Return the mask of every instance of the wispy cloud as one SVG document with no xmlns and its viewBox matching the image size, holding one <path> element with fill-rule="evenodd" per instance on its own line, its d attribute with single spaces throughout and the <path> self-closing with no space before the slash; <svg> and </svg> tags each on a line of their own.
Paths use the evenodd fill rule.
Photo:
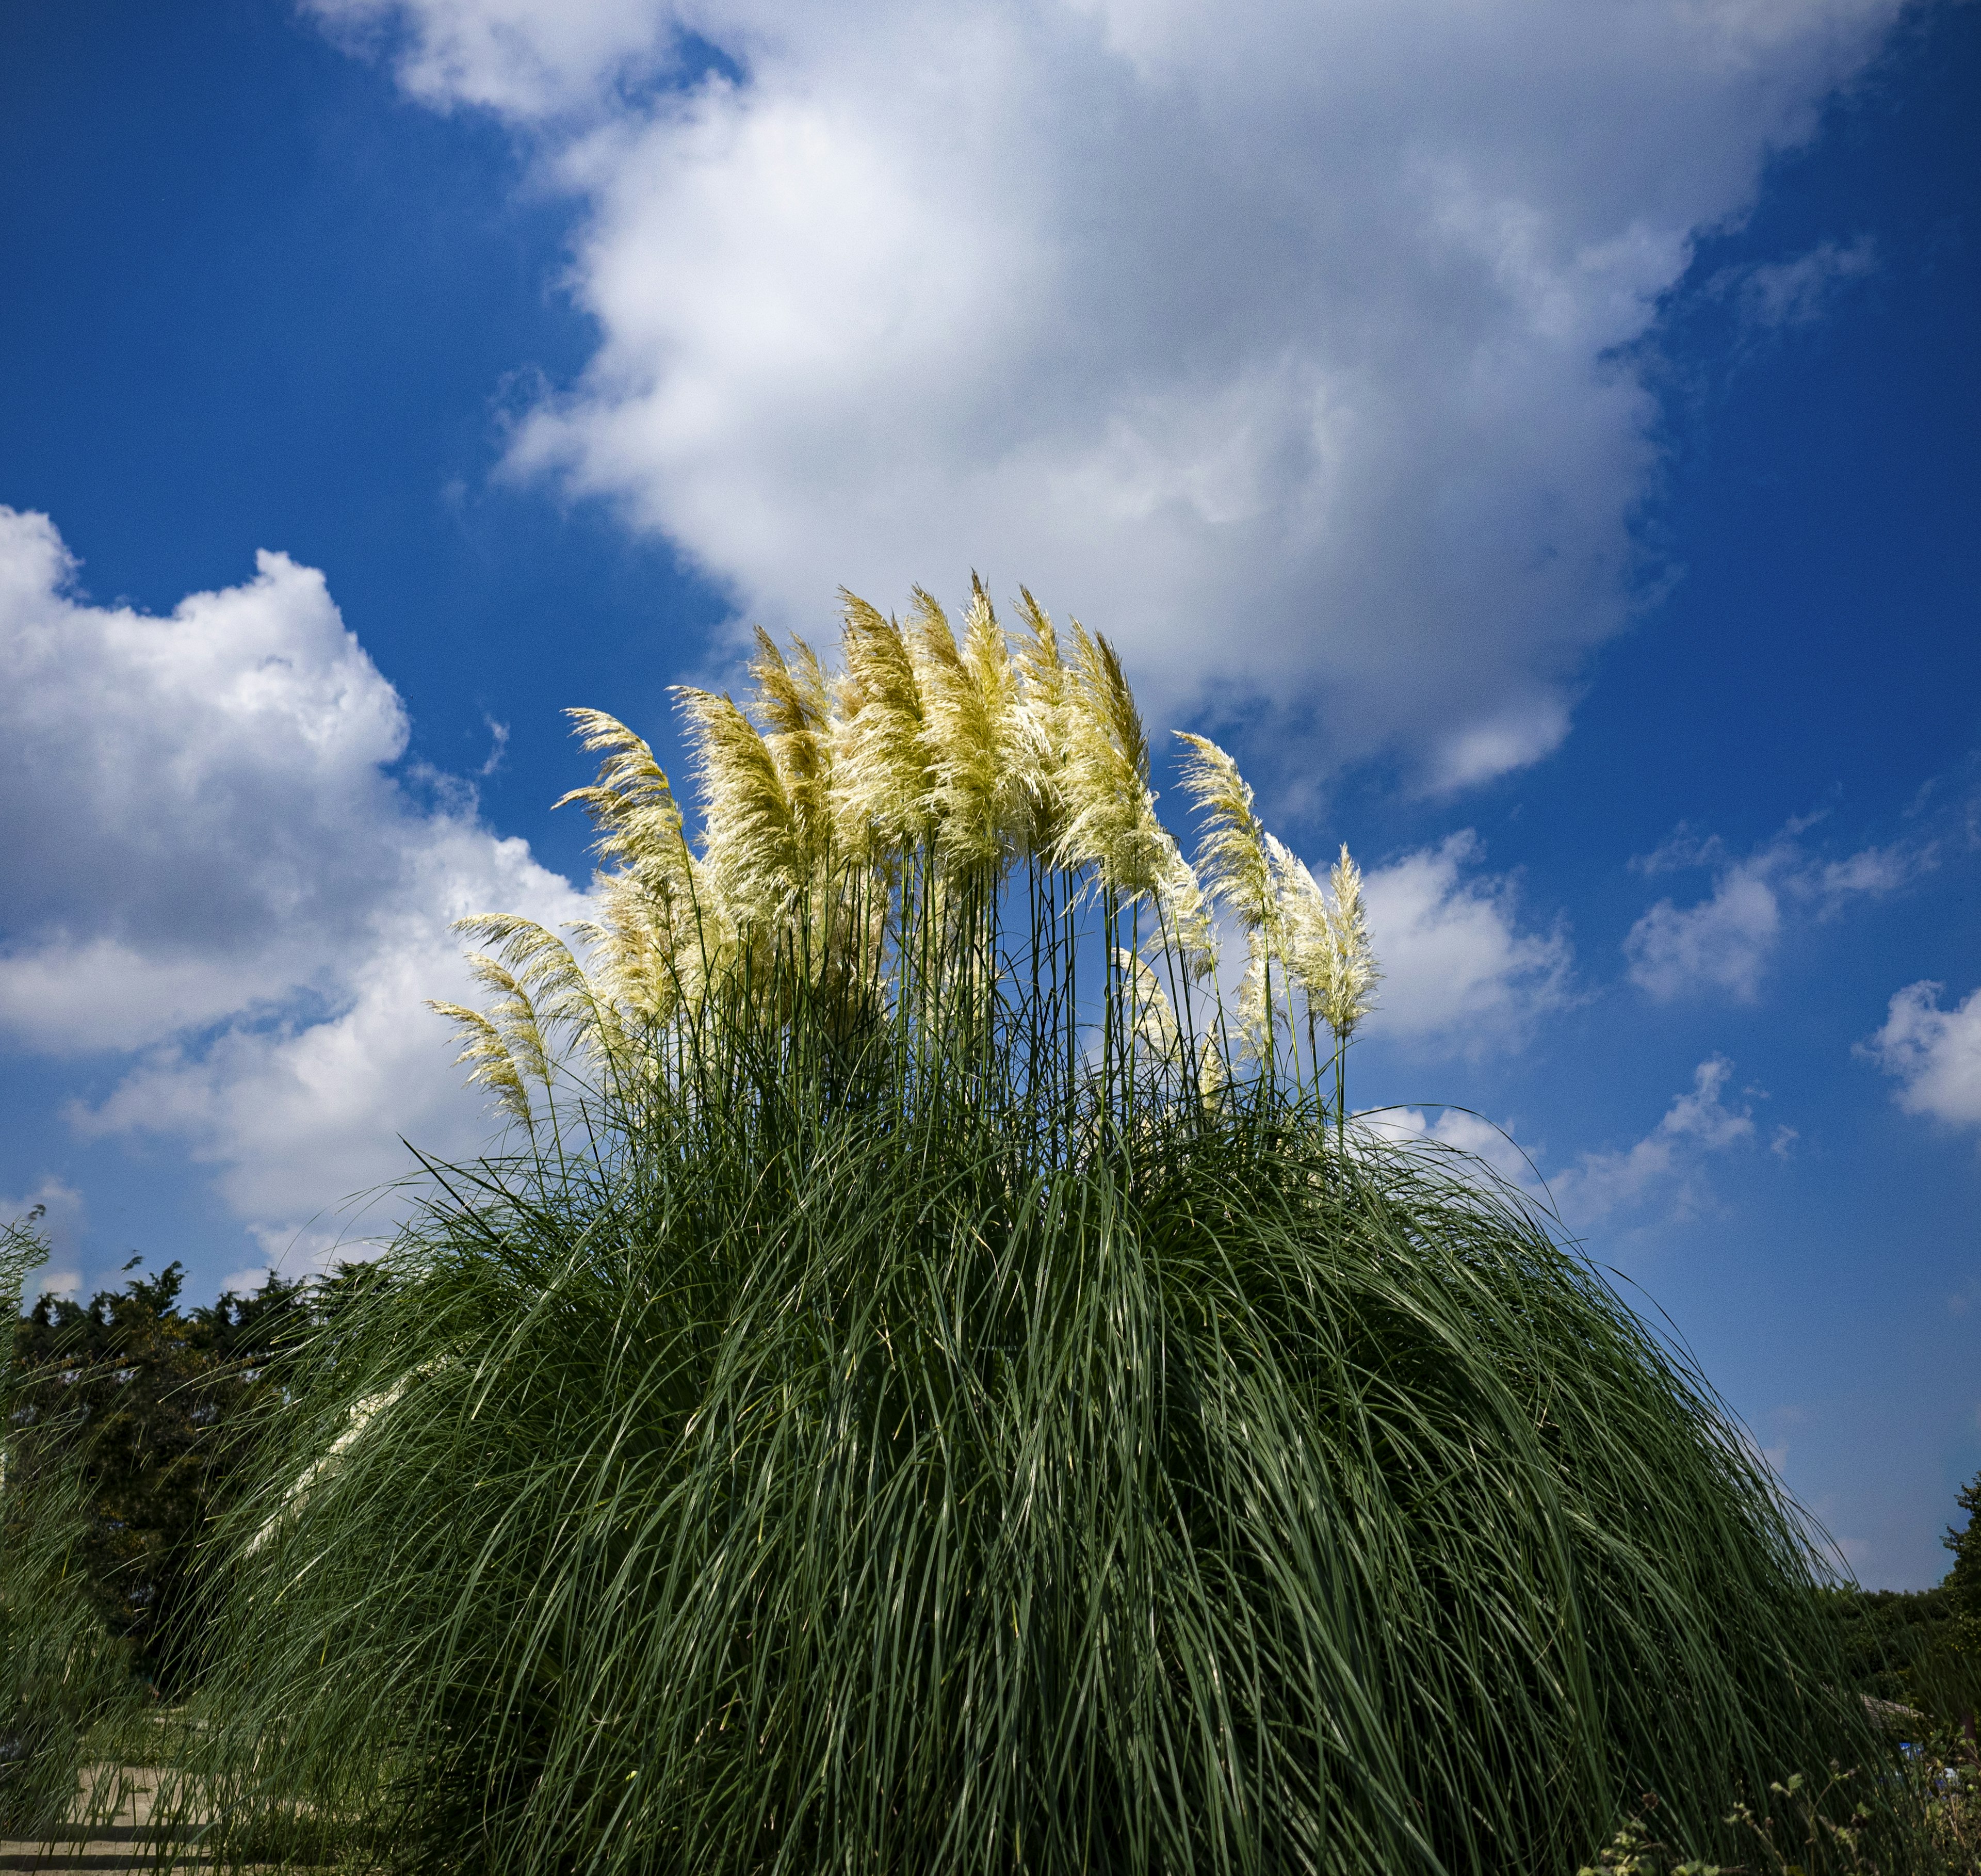
<svg viewBox="0 0 1981 1876">
<path fill-rule="evenodd" d="M 1712 1208 L 1708 1168 L 1716 1156 L 1754 1146 L 1757 1134 L 1753 1103 L 1763 1091 L 1748 1088 L 1736 1103 L 1727 1098 L 1733 1064 L 1716 1055 L 1699 1064 L 1690 1088 L 1678 1095 L 1650 1131 L 1625 1147 L 1583 1151 L 1566 1164 L 1550 1165 L 1544 1141 L 1520 1138 L 1518 1128 L 1462 1108 L 1397 1108 L 1364 1116 L 1361 1124 L 1370 1131 L 1391 1140 L 1421 1140 L 1459 1149 L 1483 1162 L 1498 1178 L 1551 1205 L 1572 1231 L 1585 1232 L 1620 1218 L 1683 1222 Z M 1794 1128 L 1777 1127 L 1770 1147 L 1784 1158 L 1796 1138 Z"/>
<path fill-rule="evenodd" d="M 1743 325 L 1756 335 L 1811 325 L 1823 318 L 1844 287 L 1876 272 L 1878 263 L 1876 245 L 1866 235 L 1846 243 L 1830 238 L 1791 258 L 1727 270 L 1715 276 L 1706 291 L 1733 302 Z"/>
<path fill-rule="evenodd" d="M 1633 864 L 1647 876 L 1690 869 L 1708 870 L 1713 877 L 1710 895 L 1685 906 L 1661 898 L 1636 921 L 1623 942 L 1630 980 L 1661 1001 L 1707 992 L 1721 992 L 1743 1002 L 1754 1001 L 1790 917 L 1835 918 L 1855 898 L 1885 896 L 1934 865 L 1937 851 L 1930 841 L 1869 847 L 1840 859 L 1825 860 L 1803 838 L 1817 819 L 1793 820 L 1779 835 L 1749 855 L 1736 857 L 1717 836 L 1703 838 L 1683 826 L 1657 851 Z"/>
<path fill-rule="evenodd" d="M 1699 1064 L 1691 1089 L 1678 1095 L 1651 1131 L 1626 1148 L 1583 1153 L 1570 1167 L 1550 1177 L 1550 1185 L 1563 1215 L 1574 1228 L 1584 1230 L 1623 1210 L 1640 1210 L 1654 1204 L 1680 1218 L 1694 1215 L 1706 1204 L 1703 1167 L 1711 1156 L 1753 1143 L 1756 1131 L 1751 1104 L 1731 1106 L 1725 1098 L 1733 1065 L 1717 1055 Z"/>
</svg>

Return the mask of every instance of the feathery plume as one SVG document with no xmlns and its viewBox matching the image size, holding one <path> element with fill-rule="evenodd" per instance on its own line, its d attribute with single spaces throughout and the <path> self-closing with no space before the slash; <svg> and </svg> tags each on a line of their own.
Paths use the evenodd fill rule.
<svg viewBox="0 0 1981 1876">
<path fill-rule="evenodd" d="M 534 1118 L 529 1096 L 501 1031 L 482 1013 L 450 1001 L 427 999 L 427 1007 L 456 1025 L 462 1045 L 454 1065 L 471 1067 L 466 1085 L 486 1087 L 494 1098 L 494 1106 L 534 1133 Z"/>
<path fill-rule="evenodd" d="M 726 909 L 751 936 L 769 933 L 781 922 L 807 884 L 803 838 L 776 761 L 764 738 L 731 698 L 691 687 L 677 686 L 673 694 L 689 724 L 699 765 L 704 818 L 703 865 Z"/>
<path fill-rule="evenodd" d="M 1329 921 L 1334 960 L 1323 1010 L 1324 1018 L 1342 1046 L 1375 1005 L 1375 987 L 1380 978 L 1367 928 L 1361 874 L 1344 843 L 1330 877 L 1333 901 Z"/>
<path fill-rule="evenodd" d="M 1066 791 L 1070 675 L 1063 661 L 1054 624 L 1027 588 L 1020 588 L 1020 612 L 1025 625 L 1014 661 L 1019 686 L 1007 732 L 1017 789 L 1024 805 L 1021 834 L 1027 851 L 1048 858 L 1065 831 L 1068 817 Z"/>
<path fill-rule="evenodd" d="M 1140 954 L 1124 948 L 1115 948 L 1115 962 L 1121 971 L 1131 1011 L 1131 1028 L 1138 1042 L 1160 1060 L 1168 1061 L 1176 1055 L 1180 1034 L 1174 1012 L 1155 972 Z"/>
<path fill-rule="evenodd" d="M 548 1059 L 554 1038 L 561 1031 L 581 1051 L 600 1064 L 624 1064 L 627 1043 L 611 995 L 598 987 L 561 938 L 535 922 L 514 915 L 482 915 L 456 921 L 454 930 L 488 947 L 531 1005 L 539 1047 Z"/>
<path fill-rule="evenodd" d="M 472 976 L 495 998 L 491 1007 L 478 1016 L 451 1004 L 440 1011 L 464 1028 L 466 1045 L 457 1061 L 475 1064 L 468 1084 L 487 1085 L 496 1095 L 498 1104 L 531 1125 L 525 1080 L 534 1080 L 548 1088 L 552 1078 L 550 1058 L 538 1015 L 527 989 L 498 958 L 472 953 L 465 960 Z"/>
<path fill-rule="evenodd" d="M 948 866 L 964 871 L 997 865 L 1007 851 L 1017 808 L 1014 766 L 1007 757 L 1004 735 L 1018 688 L 1004 638 L 982 582 L 973 574 L 971 606 L 963 645 L 959 648 L 939 603 L 918 586 L 913 593 L 910 642 L 924 708 L 923 742 L 932 785 L 927 802 L 935 821 L 938 851 Z"/>
<path fill-rule="evenodd" d="M 607 751 L 594 785 L 568 791 L 554 805 L 554 809 L 576 801 L 585 805 L 600 833 L 592 851 L 602 865 L 618 864 L 642 871 L 679 870 L 685 854 L 682 818 L 666 777 L 646 741 L 604 711 L 574 708 L 565 711 L 588 751 Z"/>
<path fill-rule="evenodd" d="M 1254 810 L 1254 795 L 1229 754 L 1207 738 L 1186 732 L 1177 732 L 1192 751 L 1184 765 L 1183 785 L 1195 799 L 1202 823 L 1197 868 L 1213 897 L 1234 913 L 1247 938 L 1248 961 L 1237 991 L 1239 1029 L 1243 1053 L 1264 1064 L 1272 1061 L 1277 1014 L 1271 991 L 1271 959 L 1281 945 L 1268 838 Z"/>
<path fill-rule="evenodd" d="M 923 745 L 924 706 L 911 651 L 898 627 L 864 601 L 842 589 L 844 676 L 840 685 L 840 720 L 835 734 L 831 791 L 832 812 L 841 851 L 864 861 L 877 850 L 897 850 L 917 845 L 929 832 L 928 800 L 931 787 Z"/>
<path fill-rule="evenodd" d="M 829 837 L 832 754 L 831 689 L 815 650 L 803 639 L 794 637 L 788 659 L 761 627 L 755 628 L 757 655 L 748 667 L 756 687 L 752 712 L 760 721 L 790 806 L 802 858 L 808 868 L 817 865 L 824 858 Z"/>
<path fill-rule="evenodd" d="M 1283 961 L 1290 977 L 1307 997 L 1310 1011 L 1318 1017 L 1329 998 L 1335 959 L 1332 925 L 1324 895 L 1306 864 L 1270 832 L 1265 838 L 1271 867 Z"/>
<path fill-rule="evenodd" d="M 1277 917 L 1267 836 L 1254 812 L 1253 793 L 1230 755 L 1208 739 L 1187 732 L 1177 732 L 1193 752 L 1184 764 L 1183 785 L 1194 797 L 1204 827 L 1196 865 L 1212 896 L 1233 911 L 1247 933 L 1275 932 Z"/>
<path fill-rule="evenodd" d="M 1062 865 L 1096 865 L 1100 884 L 1127 903 L 1154 894 L 1160 885 L 1164 838 L 1147 783 L 1148 754 L 1145 731 L 1117 655 L 1104 635 L 1090 635 L 1075 621 L 1071 626 L 1079 659 L 1074 682 L 1069 686 L 1066 785 L 1069 820 L 1055 849 L 1054 859 Z"/>
<path fill-rule="evenodd" d="M 1210 909 L 1196 871 L 1167 829 L 1163 829 L 1163 854 L 1159 865 L 1157 901 L 1163 915 L 1169 942 L 1175 948 L 1190 979 L 1201 982 L 1214 978 L 1217 959 L 1215 935 Z"/>
</svg>

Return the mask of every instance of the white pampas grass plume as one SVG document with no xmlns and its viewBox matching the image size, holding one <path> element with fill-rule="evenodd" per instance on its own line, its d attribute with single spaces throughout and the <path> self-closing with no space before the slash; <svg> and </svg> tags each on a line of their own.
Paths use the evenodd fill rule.
<svg viewBox="0 0 1981 1876">
<path fill-rule="evenodd" d="M 591 1041 L 598 1018 L 598 1000 L 590 980 L 564 941 L 545 928 L 518 915 L 478 915 L 457 921 L 452 929 L 488 947 L 519 986 L 528 992 L 536 1019 L 545 1038 L 562 1028 Z"/>
<path fill-rule="evenodd" d="M 1020 611 L 1024 626 L 1014 660 L 1019 687 L 1006 735 L 1017 792 L 1024 805 L 1020 835 L 1027 852 L 1049 859 L 1067 827 L 1067 768 L 1071 675 L 1063 661 L 1054 622 L 1027 588 L 1020 588 Z"/>
<path fill-rule="evenodd" d="M 638 871 L 681 873 L 687 859 L 682 818 L 668 780 L 646 741 L 604 711 L 574 708 L 566 711 L 588 751 L 608 751 L 593 785 L 568 791 L 554 805 L 554 809 L 576 801 L 585 805 L 600 833 L 593 851 L 602 865 L 617 864 Z"/>
<path fill-rule="evenodd" d="M 506 1113 L 534 1134 L 534 1118 L 528 1093 L 501 1031 L 482 1013 L 452 1002 L 428 999 L 426 1006 L 456 1025 L 462 1046 L 454 1065 L 470 1067 L 466 1085 L 486 1087 L 494 1096 L 497 1111 Z"/>
<path fill-rule="evenodd" d="M 1197 862 L 1197 871 L 1212 896 L 1232 911 L 1248 935 L 1264 931 L 1276 934 L 1277 920 L 1267 835 L 1254 810 L 1254 794 L 1228 753 L 1208 739 L 1187 732 L 1177 732 L 1192 751 L 1183 766 L 1183 785 L 1195 799 L 1203 826 Z"/>
<path fill-rule="evenodd" d="M 1177 732 L 1192 751 L 1183 766 L 1183 785 L 1195 799 L 1203 827 L 1196 865 L 1210 894 L 1237 918 L 1247 938 L 1248 960 L 1237 992 L 1237 1014 L 1242 1052 L 1263 1064 L 1272 1061 L 1278 1015 L 1271 987 L 1271 961 L 1283 944 L 1269 837 L 1254 811 L 1253 792 L 1228 753 L 1207 738 L 1186 732 Z"/>
<path fill-rule="evenodd" d="M 1307 997 L 1310 1011 L 1318 1017 L 1327 1000 L 1336 962 L 1331 920 L 1325 895 L 1305 864 L 1270 833 L 1265 836 L 1274 881 L 1283 959 L 1290 978 Z"/>
<path fill-rule="evenodd" d="M 1191 979 L 1203 982 L 1214 976 L 1217 960 L 1215 935 L 1210 910 L 1196 872 L 1172 836 L 1163 830 L 1164 851 L 1160 865 L 1157 901 L 1163 918 L 1167 941 L 1174 947 Z"/>
<path fill-rule="evenodd" d="M 844 674 L 841 680 L 831 787 L 832 812 L 840 848 L 848 858 L 864 861 L 877 851 L 899 851 L 917 845 L 930 831 L 929 802 L 932 786 L 924 745 L 924 705 L 910 649 L 897 626 L 856 595 L 842 591 Z"/>
<path fill-rule="evenodd" d="M 1127 904 L 1154 895 L 1160 887 L 1165 840 L 1147 783 L 1148 755 L 1146 734 L 1117 655 L 1105 636 L 1089 634 L 1075 621 L 1071 626 L 1078 656 L 1076 680 L 1069 688 L 1065 791 L 1069 818 L 1054 855 L 1062 865 L 1095 865 L 1100 884 Z"/>
<path fill-rule="evenodd" d="M 971 605 L 963 645 L 959 648 L 941 605 L 920 587 L 913 594 L 909 641 L 924 706 L 923 746 L 932 785 L 928 798 L 941 858 L 947 867 L 961 872 L 998 867 L 1007 853 L 1020 805 L 1017 767 L 1007 755 L 1006 734 L 1019 688 L 1004 638 L 982 581 L 973 574 Z"/>
<path fill-rule="evenodd" d="M 804 841 L 775 759 L 764 738 L 730 698 L 689 687 L 676 687 L 674 695 L 688 721 L 698 761 L 704 817 L 704 865 L 725 907 L 747 933 L 770 933 L 784 921 L 807 881 Z"/>
<path fill-rule="evenodd" d="M 1131 1008 L 1131 1028 L 1138 1043 L 1160 1060 L 1168 1061 L 1176 1055 L 1181 1033 L 1172 1007 L 1154 970 L 1137 952 L 1117 947 L 1114 954 Z"/>
<path fill-rule="evenodd" d="M 794 637 L 788 658 L 761 627 L 756 629 L 757 655 L 748 667 L 756 688 L 751 701 L 753 715 L 759 720 L 790 806 L 803 861 L 809 867 L 817 867 L 825 858 L 830 837 L 830 801 L 833 752 L 831 691 L 817 654 L 807 641 Z"/>
<path fill-rule="evenodd" d="M 1330 877 L 1333 902 L 1329 919 L 1333 951 L 1333 967 L 1323 1006 L 1323 1016 L 1342 1045 L 1375 1005 L 1375 988 L 1380 978 L 1367 927 L 1361 873 L 1344 843 Z"/>
</svg>

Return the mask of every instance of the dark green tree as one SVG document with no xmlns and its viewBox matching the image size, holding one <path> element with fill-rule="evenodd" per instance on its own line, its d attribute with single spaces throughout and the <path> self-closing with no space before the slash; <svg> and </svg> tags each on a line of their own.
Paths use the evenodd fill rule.
<svg viewBox="0 0 1981 1876">
<path fill-rule="evenodd" d="M 101 1291 L 85 1305 L 44 1294 L 17 1326 L 11 1391 L 17 1462 L 31 1475 L 73 1472 L 86 1519 L 75 1550 L 88 1595 L 109 1636 L 125 1644 L 131 1671 L 168 1696 L 181 1690 L 188 1642 L 198 1626 L 198 1547 L 251 1447 L 256 1419 L 275 1394 L 285 1349 L 319 1317 L 318 1286 L 273 1275 L 247 1296 L 226 1293 L 209 1307 L 181 1308 L 182 1267 L 175 1261 L 154 1275 L 134 1275 L 122 1289 Z"/>
<path fill-rule="evenodd" d="M 1949 1528 L 1944 1541 L 1956 1561 L 1943 1587 L 1952 1606 L 1950 1646 L 1967 1671 L 1963 1721 L 1972 1743 L 1974 1738 L 1977 1689 L 1981 1689 L 1981 1474 L 1957 1494 L 1956 1504 L 1968 1517 L 1964 1528 Z"/>
</svg>

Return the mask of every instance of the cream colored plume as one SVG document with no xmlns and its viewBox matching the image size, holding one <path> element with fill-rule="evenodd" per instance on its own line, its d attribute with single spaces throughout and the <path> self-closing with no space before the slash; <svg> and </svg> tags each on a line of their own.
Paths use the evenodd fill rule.
<svg viewBox="0 0 1981 1876">
<path fill-rule="evenodd" d="M 704 868 L 725 909 L 746 935 L 772 935 L 783 923 L 808 881 L 804 837 L 774 758 L 763 736 L 730 698 L 689 687 L 676 687 L 674 695 L 688 722 L 700 771 L 704 821 Z"/>
<path fill-rule="evenodd" d="M 614 1008 L 628 1032 L 650 1031 L 672 1018 L 684 1001 L 683 955 L 695 955 L 694 934 L 690 930 L 684 948 L 674 908 L 649 892 L 634 874 L 600 875 L 594 886 L 602 902 L 602 918 L 571 927 L 588 946 L 591 973 L 601 1000 Z"/>
<path fill-rule="evenodd" d="M 466 1085 L 486 1087 L 494 1098 L 496 1107 L 534 1133 L 534 1118 L 530 1098 L 504 1035 L 489 1018 L 477 1011 L 448 1001 L 429 999 L 427 1006 L 456 1025 L 462 1046 L 454 1065 L 471 1068 Z"/>
<path fill-rule="evenodd" d="M 1072 867 L 1094 864 L 1100 885 L 1127 904 L 1156 894 L 1161 884 L 1165 838 L 1147 782 L 1148 754 L 1145 731 L 1117 655 L 1104 636 L 1090 635 L 1075 621 L 1071 627 L 1078 657 L 1074 681 L 1069 688 L 1065 786 L 1068 821 L 1054 852 L 1057 864 Z"/>
<path fill-rule="evenodd" d="M 760 627 L 755 631 L 757 654 L 748 668 L 756 687 L 752 701 L 789 805 L 803 862 L 809 870 L 823 863 L 831 841 L 830 803 L 833 751 L 831 691 L 817 653 L 804 639 L 794 638 L 788 658 Z"/>
<path fill-rule="evenodd" d="M 491 948 L 504 975 L 528 994 L 540 1033 L 545 1040 L 559 1030 L 568 1031 L 588 1048 L 601 1048 L 600 1001 L 588 977 L 565 943 L 544 927 L 516 915 L 475 915 L 458 921 L 453 929 Z M 488 961 L 470 958 L 472 968 Z"/>
<path fill-rule="evenodd" d="M 1049 860 L 1067 825 L 1067 774 L 1071 676 L 1063 661 L 1054 624 L 1027 589 L 1020 587 L 1020 611 L 1025 628 L 1014 660 L 1020 686 L 1005 736 L 1024 811 L 1020 835 L 1027 852 Z"/>
<path fill-rule="evenodd" d="M 555 805 L 575 801 L 584 803 L 600 834 L 593 851 L 604 865 L 618 865 L 618 873 L 601 871 L 597 884 L 608 901 L 604 921 L 587 933 L 596 945 L 601 931 L 607 941 L 597 958 L 601 996 L 632 1013 L 665 1008 L 670 1014 L 678 1000 L 680 970 L 701 964 L 714 908 L 701 905 L 698 865 L 688 845 L 681 814 L 668 781 L 646 742 L 615 718 L 600 711 L 568 710 L 587 750 L 608 751 L 593 786 L 568 792 Z"/>
<path fill-rule="evenodd" d="M 1283 961 L 1291 979 L 1306 996 L 1311 1015 L 1320 1018 L 1330 993 L 1336 958 L 1331 921 L 1323 892 L 1305 864 L 1270 833 L 1265 837 L 1274 885 Z"/>
<path fill-rule="evenodd" d="M 1332 971 L 1323 1008 L 1323 1015 L 1340 1043 L 1343 1044 L 1375 1005 L 1375 988 L 1380 977 L 1369 934 L 1363 898 L 1362 876 L 1344 843 L 1330 877 L 1333 901 L 1329 920 L 1333 955 Z"/>
<path fill-rule="evenodd" d="M 1235 915 L 1247 937 L 1249 958 L 1237 991 L 1237 1018 L 1243 1053 L 1261 1062 L 1271 1061 L 1279 1014 L 1272 988 L 1272 961 L 1283 945 L 1268 836 L 1254 812 L 1253 792 L 1227 751 L 1203 737 L 1178 731 L 1191 752 L 1184 764 L 1182 785 L 1195 799 L 1202 827 L 1196 866 L 1212 898 Z"/>
<path fill-rule="evenodd" d="M 924 705 L 910 648 L 897 626 L 856 595 L 842 591 L 844 672 L 839 686 L 840 718 L 835 729 L 831 797 L 839 849 L 850 858 L 864 861 L 877 852 L 899 851 L 917 845 L 930 832 L 932 785 L 924 742 Z"/>
<path fill-rule="evenodd" d="M 484 1085 L 495 1096 L 498 1108 L 531 1127 L 534 1124 L 527 1083 L 532 1080 L 551 1086 L 560 1034 L 600 1068 L 623 1068 L 628 1053 L 625 1035 L 611 1000 L 596 987 L 563 940 L 532 921 L 514 915 L 484 915 L 457 921 L 454 930 L 490 946 L 494 954 L 471 953 L 467 961 L 474 976 L 495 998 L 486 1014 L 438 1001 L 428 1005 L 458 1025 L 464 1045 L 457 1062 L 471 1065 L 468 1085 Z"/>
<path fill-rule="evenodd" d="M 1206 738 L 1186 732 L 1177 732 L 1193 752 L 1184 765 L 1183 785 L 1195 799 L 1203 826 L 1197 862 L 1197 871 L 1212 896 L 1234 913 L 1247 934 L 1277 931 L 1277 909 L 1266 835 L 1254 811 L 1254 794 L 1228 753 Z"/>
<path fill-rule="evenodd" d="M 1132 1030 L 1139 1044 L 1160 1059 L 1170 1060 L 1177 1054 L 1180 1034 L 1174 1010 L 1154 970 L 1139 954 L 1124 948 L 1117 948 L 1114 954 L 1130 1007 Z"/>
<path fill-rule="evenodd" d="M 682 818 L 668 780 L 646 741 L 608 713 L 583 708 L 566 710 L 588 751 L 608 751 L 593 785 L 568 791 L 553 808 L 576 801 L 585 805 L 599 832 L 593 851 L 602 865 L 616 864 L 638 871 L 682 873 L 687 857 Z"/>
<path fill-rule="evenodd" d="M 924 709 L 922 742 L 931 784 L 927 804 L 934 823 L 938 853 L 944 865 L 962 872 L 999 868 L 1007 856 L 1021 804 L 1017 766 L 1007 753 L 1007 733 L 1018 694 L 1017 677 L 987 591 L 973 575 L 971 606 L 963 645 L 959 648 L 941 605 L 919 586 L 913 591 L 908 638 Z"/>
</svg>

